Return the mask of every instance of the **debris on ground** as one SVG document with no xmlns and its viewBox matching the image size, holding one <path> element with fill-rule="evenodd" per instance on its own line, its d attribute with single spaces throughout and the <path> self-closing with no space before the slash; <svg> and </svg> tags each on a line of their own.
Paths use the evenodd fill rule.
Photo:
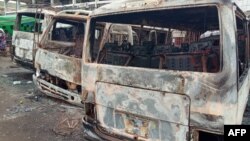
<svg viewBox="0 0 250 141">
<path fill-rule="evenodd" d="M 19 85 L 23 82 L 19 81 L 15 81 L 14 80 L 13 85 Z"/>
<path fill-rule="evenodd" d="M 78 116 L 76 116 L 68 115 L 65 114 L 61 116 L 56 124 L 53 129 L 53 132 L 59 135 L 65 136 L 72 135 L 74 133 L 76 133 L 80 131 L 81 130 L 80 125 L 81 127 L 81 118 Z"/>
<path fill-rule="evenodd" d="M 34 82 L 30 81 L 25 82 L 21 81 L 13 81 L 13 85 L 28 84 L 32 84 Z"/>
<path fill-rule="evenodd" d="M 0 122 L 0 141 L 36 141 L 40 140 L 47 141 L 84 141 L 85 139 L 83 135 L 81 123 L 78 123 L 76 126 L 77 121 L 73 121 L 69 118 L 69 127 L 71 128 L 75 127 L 74 132 L 68 136 L 64 136 L 57 134 L 51 130 L 55 127 L 55 123 L 59 123 L 60 120 L 59 117 L 62 117 L 62 114 L 73 115 L 69 117 L 74 117 L 76 117 L 75 113 L 80 114 L 84 114 L 83 110 L 77 110 L 72 108 L 68 105 L 59 101 L 46 96 L 40 92 L 36 89 L 34 84 L 27 81 L 32 81 L 33 72 L 29 71 L 17 66 L 12 63 L 10 57 L 7 58 L 0 56 Z M 21 81 L 21 85 L 13 85 L 13 81 Z M 81 119 L 82 115 L 77 117 L 77 119 Z M 27 84 L 27 82 L 30 83 L 32 84 Z M 60 106 L 65 105 L 67 106 Z"/>
</svg>

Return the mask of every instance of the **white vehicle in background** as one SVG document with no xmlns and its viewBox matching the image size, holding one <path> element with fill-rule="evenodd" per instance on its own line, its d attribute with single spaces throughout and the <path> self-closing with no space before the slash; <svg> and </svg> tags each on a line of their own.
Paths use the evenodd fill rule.
<svg viewBox="0 0 250 141">
<path fill-rule="evenodd" d="M 45 8 L 29 8 L 24 10 L 18 11 L 17 16 L 16 23 L 15 27 L 13 31 L 12 42 L 12 50 L 11 48 L 12 57 L 17 64 L 22 66 L 22 67 L 30 69 L 34 69 L 33 59 L 34 61 L 34 59 L 37 46 L 36 47 L 37 44 L 40 40 L 44 31 L 50 22 L 52 18 L 56 13 L 56 11 L 47 9 Z"/>
</svg>

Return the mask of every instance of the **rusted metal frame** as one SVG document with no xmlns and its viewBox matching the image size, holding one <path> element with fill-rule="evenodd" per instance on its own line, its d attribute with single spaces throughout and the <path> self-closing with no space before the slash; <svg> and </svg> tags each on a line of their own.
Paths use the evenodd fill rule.
<svg viewBox="0 0 250 141">
<path fill-rule="evenodd" d="M 217 3 L 208 3 L 210 4 L 205 5 L 207 4 L 197 4 L 197 6 L 205 6 L 203 7 L 210 6 L 216 6 L 218 10 L 219 13 L 219 7 Z M 179 7 L 177 7 L 173 6 L 168 7 L 166 9 L 166 7 L 158 9 L 161 10 L 165 10 L 173 8 L 175 9 Z M 187 8 L 185 7 L 189 7 L 193 8 L 193 5 L 182 5 L 184 6 L 180 6 L 181 8 L 183 7 Z M 95 18 L 99 16 L 109 16 L 107 15 L 102 15 L 102 14 L 97 16 L 95 15 L 91 15 L 92 18 Z M 115 12 L 115 14 L 128 13 L 126 12 L 122 11 L 124 12 Z M 144 10 L 142 9 L 138 10 L 135 12 L 144 12 Z M 140 26 L 143 28 L 143 25 Z M 102 45 L 101 43 L 100 47 Z M 220 14 L 219 17 L 220 19 Z"/>
<path fill-rule="evenodd" d="M 89 17 L 84 15 L 80 15 L 66 14 L 60 14 L 55 16 L 54 15 L 54 19 L 63 19 L 72 20 L 83 21 L 87 21 L 85 20 Z"/>
<path fill-rule="evenodd" d="M 39 15 L 39 20 L 38 18 L 39 25 L 37 25 L 37 20 L 38 8 L 36 8 L 35 19 L 34 31 L 33 35 L 34 33 L 33 41 L 33 45 L 32 52 L 33 60 L 35 60 L 35 57 L 36 45 L 39 41 L 40 27 L 40 20 L 42 12 L 42 9 L 40 10 Z M 36 31 L 35 31 L 37 27 L 35 26 L 38 26 L 38 33 L 37 31 L 38 37 L 36 42 Z M 44 14 L 44 18 L 45 20 L 45 16 Z M 34 63 L 33 61 L 33 65 L 34 67 Z"/>
<path fill-rule="evenodd" d="M 51 28 L 54 24 L 54 20 L 57 19 L 68 19 L 80 21 L 86 21 L 86 19 L 84 19 L 89 17 L 80 15 L 74 16 L 70 14 L 60 14 L 58 15 L 53 17 L 52 21 L 50 23 L 47 28 L 47 29 L 51 29 Z M 41 45 L 40 47 L 43 48 L 45 47 L 43 46 L 45 41 L 44 41 L 46 37 L 47 35 L 48 37 L 49 30 L 45 30 L 44 35 L 46 36 L 42 36 L 41 43 L 40 41 Z"/>
<path fill-rule="evenodd" d="M 38 41 L 39 43 L 40 30 L 41 26 L 40 28 L 40 24 L 38 27 Z M 41 7 L 41 12 L 39 14 L 39 25 L 40 23 L 42 13 L 42 9 Z M 44 20 L 46 17 L 46 15 L 44 15 Z"/>
<path fill-rule="evenodd" d="M 45 35 L 43 36 L 42 37 L 38 47 L 41 48 L 46 49 L 47 47 L 45 46 L 45 42 L 47 41 L 45 41 L 49 34 L 50 30 L 48 30 L 52 28 L 50 27 L 53 27 L 55 23 L 54 20 L 55 17 L 54 16 L 51 22 L 50 22 L 47 28 L 43 34 Z"/>
<path fill-rule="evenodd" d="M 109 32 L 111 28 L 111 24 L 106 23 L 104 29 L 103 37 L 102 38 L 99 46 L 99 50 L 97 56 L 97 58 L 95 62 L 97 63 L 99 60 L 100 55 L 102 54 L 100 54 L 103 50 L 104 54 L 103 57 L 102 55 L 100 61 L 101 63 L 104 58 L 105 56 L 106 58 L 107 53 L 106 48 L 105 50 L 104 45 L 107 41 L 109 37 L 110 32 Z M 93 34 L 92 33 L 94 32 L 89 32 L 92 30 L 88 28 L 91 26 L 90 25 L 94 23 L 90 23 L 94 21 L 89 20 L 89 21 L 88 23 L 87 21 L 87 26 L 86 26 L 87 28 L 85 28 L 91 30 L 89 31 L 88 32 L 87 30 L 86 35 L 89 33 Z M 96 27 L 96 22 L 95 25 Z M 92 36 L 94 35 L 89 35 Z M 87 41 L 86 39 L 85 42 Z M 93 42 L 92 43 L 93 45 Z"/>
<path fill-rule="evenodd" d="M 56 41 L 48 40 L 46 45 L 50 45 L 57 44 L 61 46 L 59 47 L 52 47 L 54 46 L 47 47 L 47 46 L 42 49 L 59 49 L 64 48 L 71 47 L 75 46 L 75 43 L 69 42 L 60 41 Z"/>
<path fill-rule="evenodd" d="M 99 60 L 99 58 L 96 59 L 98 63 L 103 61 L 103 59 L 107 56 L 107 52 L 105 51 L 103 51 L 104 53 Z"/>
</svg>

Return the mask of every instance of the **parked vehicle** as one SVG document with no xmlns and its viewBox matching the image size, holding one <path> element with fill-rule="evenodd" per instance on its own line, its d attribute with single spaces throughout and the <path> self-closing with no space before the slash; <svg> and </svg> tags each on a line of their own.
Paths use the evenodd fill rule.
<svg viewBox="0 0 250 141">
<path fill-rule="evenodd" d="M 42 8 L 29 8 L 24 10 L 18 11 L 17 16 L 17 18 L 15 28 L 13 31 L 12 42 L 12 57 L 18 65 L 33 70 L 34 68 L 33 60 L 35 56 L 36 46 L 39 41 L 40 41 L 42 33 L 46 28 L 50 22 L 52 18 L 56 13 L 56 11 Z"/>
<path fill-rule="evenodd" d="M 83 43 L 84 39 L 86 23 L 89 17 L 88 18 L 89 11 L 77 10 L 67 10 L 60 13 L 54 17 L 51 23 L 44 34 L 37 50 L 35 61 L 36 75 L 33 76 L 34 81 L 40 91 L 51 97 L 58 98 L 65 101 L 75 105 L 82 106 L 81 99 L 82 90 L 81 81 L 82 54 L 83 50 Z M 96 35 L 94 39 L 96 43 L 97 47 L 103 38 L 104 29 L 112 29 L 112 32 L 106 34 L 107 39 L 114 41 L 119 38 L 120 39 L 128 38 L 128 43 L 133 43 L 132 30 L 130 26 L 123 26 L 100 23 L 96 29 L 95 28 Z"/>
<path fill-rule="evenodd" d="M 115 2 L 93 11 L 87 24 L 81 73 L 82 102 L 85 106 L 85 115 L 83 121 L 86 136 L 92 139 L 101 140 L 132 140 L 165 141 L 183 141 L 187 140 L 198 141 L 223 141 L 224 124 L 241 124 L 248 97 L 250 84 L 249 71 L 249 24 L 244 13 L 233 3 L 229 1 L 213 0 L 188 0 L 176 1 L 142 0 L 133 1 L 129 0 Z M 152 40 L 144 41 L 138 45 L 132 45 L 125 49 L 116 43 L 108 43 L 104 40 L 99 45 L 98 50 L 93 39 L 96 35 L 95 30 L 98 24 L 104 22 L 123 25 L 134 25 L 142 27 L 150 26 L 179 31 L 183 34 L 178 42 L 182 46 L 175 46 L 172 33 L 172 40 L 168 40 L 164 45 L 159 45 Z M 138 36 L 140 41 L 144 36 Z"/>
<path fill-rule="evenodd" d="M 82 51 L 85 31 L 86 21 L 88 17 L 89 11 L 77 10 L 67 10 L 61 12 L 55 16 L 49 25 L 42 38 L 37 51 L 35 61 L 36 74 L 34 77 L 34 81 L 39 89 L 47 95 L 68 101 L 68 102 L 77 104 L 81 105 L 81 101 L 79 93 L 81 93 L 81 65 Z"/>
</svg>

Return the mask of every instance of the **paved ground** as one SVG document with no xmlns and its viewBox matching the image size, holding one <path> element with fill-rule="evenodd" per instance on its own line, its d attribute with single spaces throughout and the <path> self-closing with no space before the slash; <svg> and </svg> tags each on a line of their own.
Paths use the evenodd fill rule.
<svg viewBox="0 0 250 141">
<path fill-rule="evenodd" d="M 0 57 L 0 141 L 80 141 L 84 141 L 82 128 L 80 120 L 83 113 L 82 109 L 75 107 L 54 99 L 49 98 L 43 95 L 34 89 L 35 88 L 32 82 L 32 72 L 26 70 L 18 67 L 12 63 L 10 59 L 5 57 Z M 250 124 L 250 102 L 248 102 L 248 106 L 246 110 L 243 124 Z"/>
<path fill-rule="evenodd" d="M 18 67 L 9 60 L 11 59 L 4 57 L 0 57 L 0 141 L 77 141 L 81 141 L 85 140 L 83 137 L 82 127 L 80 121 L 82 116 L 83 110 L 80 108 L 75 107 L 54 99 L 49 98 L 43 95 L 34 89 L 35 88 L 32 82 L 32 72 L 26 70 Z M 16 83 L 15 85 L 12 83 Z"/>
</svg>

